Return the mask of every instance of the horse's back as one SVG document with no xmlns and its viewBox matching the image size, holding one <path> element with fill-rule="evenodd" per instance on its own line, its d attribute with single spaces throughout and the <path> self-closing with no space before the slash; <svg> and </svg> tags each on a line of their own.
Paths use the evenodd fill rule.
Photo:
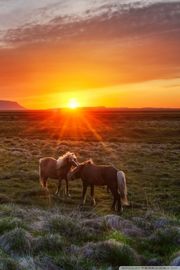
<svg viewBox="0 0 180 270">
<path fill-rule="evenodd" d="M 116 180 L 117 175 L 117 171 L 114 167 L 110 166 L 102 165 L 89 164 L 85 166 L 85 167 L 82 174 L 83 178 L 83 180 L 87 182 L 88 184 L 101 185 L 106 185 L 111 184 L 112 180 L 113 182 L 115 178 Z"/>
<path fill-rule="evenodd" d="M 51 157 L 44 157 L 46 158 L 41 158 L 39 161 L 41 173 L 43 175 L 46 177 L 55 178 L 57 178 L 57 163 L 56 159 L 55 159 Z"/>
<path fill-rule="evenodd" d="M 114 167 L 110 165 L 103 165 L 99 167 L 103 167 L 101 169 L 103 172 L 104 173 L 108 175 L 113 175 L 117 174 L 117 169 Z"/>
<path fill-rule="evenodd" d="M 39 161 L 40 163 L 44 162 L 43 163 L 53 162 L 57 162 L 57 160 L 55 158 L 51 157 L 43 157 L 45 158 L 40 158 Z"/>
</svg>

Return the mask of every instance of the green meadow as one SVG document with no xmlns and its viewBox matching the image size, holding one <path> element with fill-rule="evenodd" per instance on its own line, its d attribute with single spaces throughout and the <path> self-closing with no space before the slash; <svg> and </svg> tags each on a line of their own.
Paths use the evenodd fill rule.
<svg viewBox="0 0 180 270">
<path fill-rule="evenodd" d="M 169 265 L 179 254 L 179 245 L 180 241 L 179 226 L 180 200 L 179 188 L 180 170 L 179 164 L 180 158 L 180 111 L 112 111 L 100 110 L 77 112 L 70 111 L 0 112 L 0 119 L 0 246 L 0 269 L 106 269 L 110 268 L 117 269 L 121 265 Z M 125 172 L 127 178 L 128 196 L 131 205 L 125 208 L 121 217 L 110 209 L 112 197 L 107 191 L 105 187 L 95 187 L 95 193 L 97 205 L 92 208 L 89 196 L 85 206 L 80 206 L 82 188 L 80 179 L 69 183 L 71 198 L 66 198 L 63 185 L 60 197 L 55 196 L 56 180 L 48 180 L 50 195 L 45 192 L 40 186 L 38 176 L 38 161 L 40 157 L 51 156 L 56 158 L 68 151 L 74 152 L 80 161 L 92 158 L 96 164 L 112 164 Z"/>
</svg>

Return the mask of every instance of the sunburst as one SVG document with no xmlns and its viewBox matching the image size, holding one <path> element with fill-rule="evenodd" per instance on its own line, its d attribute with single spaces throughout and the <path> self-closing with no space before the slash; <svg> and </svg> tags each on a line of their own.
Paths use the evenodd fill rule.
<svg viewBox="0 0 180 270">
<path fill-rule="evenodd" d="M 68 108 L 73 109 L 77 109 L 79 106 L 79 104 L 76 98 L 71 98 L 68 103 Z"/>
</svg>

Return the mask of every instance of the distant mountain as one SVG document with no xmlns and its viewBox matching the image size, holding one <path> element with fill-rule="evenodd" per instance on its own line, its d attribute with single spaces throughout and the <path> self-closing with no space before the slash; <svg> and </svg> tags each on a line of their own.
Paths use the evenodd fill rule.
<svg viewBox="0 0 180 270">
<path fill-rule="evenodd" d="M 16 102 L 12 101 L 4 100 L 0 100 L 0 110 L 26 110 L 26 108 L 25 108 Z"/>
</svg>

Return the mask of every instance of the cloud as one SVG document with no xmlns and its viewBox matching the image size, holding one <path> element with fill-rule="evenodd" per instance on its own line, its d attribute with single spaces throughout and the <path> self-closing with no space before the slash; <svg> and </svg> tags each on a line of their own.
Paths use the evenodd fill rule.
<svg viewBox="0 0 180 270">
<path fill-rule="evenodd" d="M 23 7 L 24 5 L 22 1 L 18 0 L 19 5 L 22 4 L 21 9 L 17 7 L 16 8 L 21 11 L 20 15 L 19 24 L 15 22 L 13 28 L 12 21 L 6 32 L 5 31 L 1 40 L 5 44 L 13 46 L 21 45 L 22 43 L 53 42 L 69 40 L 71 43 L 73 38 L 85 40 L 84 41 L 112 38 L 138 38 L 140 39 L 147 35 L 153 35 L 162 34 L 166 32 L 176 31 L 180 32 L 180 2 L 156 2 L 154 0 L 152 5 L 151 1 L 122 1 L 121 4 L 114 0 L 108 1 L 83 1 L 82 0 L 76 1 L 71 0 L 56 2 L 54 1 L 50 4 L 48 0 L 44 1 L 33 1 L 26 7 L 26 12 Z M 14 5 L 9 14 L 14 21 L 12 14 L 14 14 L 16 10 Z M 10 3 L 15 1 L 9 0 Z M 35 4 L 37 2 L 40 4 Z"/>
</svg>

